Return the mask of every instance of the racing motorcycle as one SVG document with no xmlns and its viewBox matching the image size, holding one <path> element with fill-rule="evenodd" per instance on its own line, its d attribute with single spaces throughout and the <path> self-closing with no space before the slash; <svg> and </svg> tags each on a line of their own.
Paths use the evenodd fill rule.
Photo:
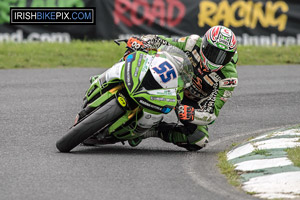
<svg viewBox="0 0 300 200">
<path fill-rule="evenodd" d="M 173 111 L 180 102 L 183 97 L 183 89 L 189 86 L 192 81 L 193 69 L 189 59 L 183 51 L 173 46 L 163 46 L 156 51 L 147 52 L 143 51 L 136 51 L 128 55 L 126 59 L 117 63 L 111 68 L 104 73 L 93 80 L 85 95 L 83 107 L 76 117 L 75 123 L 62 138 L 57 141 L 56 146 L 60 152 L 69 152 L 79 144 L 91 145 L 108 144 L 113 144 L 119 142 L 132 141 L 141 136 L 152 127 L 160 123 L 164 115 Z M 127 42 L 125 40 L 117 40 L 117 45 L 121 41 Z"/>
</svg>

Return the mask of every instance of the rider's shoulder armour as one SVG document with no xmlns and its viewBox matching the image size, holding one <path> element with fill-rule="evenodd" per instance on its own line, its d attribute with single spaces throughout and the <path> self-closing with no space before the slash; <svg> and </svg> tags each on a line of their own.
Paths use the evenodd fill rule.
<svg viewBox="0 0 300 200">
<path fill-rule="evenodd" d="M 230 62 L 227 64 L 220 70 L 222 74 L 226 77 L 219 81 L 219 88 L 227 88 L 227 89 L 236 87 L 238 83 L 238 76 L 236 68 L 236 65 L 232 62 Z"/>
</svg>

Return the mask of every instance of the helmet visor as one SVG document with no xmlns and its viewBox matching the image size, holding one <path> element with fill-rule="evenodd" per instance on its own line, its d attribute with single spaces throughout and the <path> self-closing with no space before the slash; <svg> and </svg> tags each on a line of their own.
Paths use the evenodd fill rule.
<svg viewBox="0 0 300 200">
<path fill-rule="evenodd" d="M 232 57 L 233 57 L 235 52 L 230 52 L 220 49 L 217 47 L 209 43 L 205 37 L 202 42 L 202 51 L 205 57 L 211 62 L 217 65 L 225 65 L 229 62 L 230 62 Z"/>
</svg>

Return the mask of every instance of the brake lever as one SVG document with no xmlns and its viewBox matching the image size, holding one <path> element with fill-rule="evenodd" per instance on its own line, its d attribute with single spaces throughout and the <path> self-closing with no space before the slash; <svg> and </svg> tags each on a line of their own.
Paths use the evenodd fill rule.
<svg viewBox="0 0 300 200">
<path fill-rule="evenodd" d="M 113 41 L 115 42 L 115 43 L 120 46 L 120 42 L 124 42 L 127 43 L 129 41 L 126 39 L 117 39 Z"/>
<path fill-rule="evenodd" d="M 125 42 L 127 45 L 128 39 L 117 39 L 113 41 L 115 42 L 115 43 L 120 46 L 120 44 L 121 42 Z M 133 52 L 135 51 L 137 51 L 132 48 L 127 46 L 125 47 Z M 146 53 L 148 53 L 148 51 L 144 49 L 139 50 L 142 51 Z"/>
</svg>

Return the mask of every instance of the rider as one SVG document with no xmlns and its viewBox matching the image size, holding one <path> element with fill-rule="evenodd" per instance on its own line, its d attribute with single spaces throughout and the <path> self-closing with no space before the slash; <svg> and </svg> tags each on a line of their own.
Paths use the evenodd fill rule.
<svg viewBox="0 0 300 200">
<path fill-rule="evenodd" d="M 176 39 L 169 38 L 159 35 L 146 35 L 139 38 L 133 37 L 128 40 L 127 46 L 135 50 L 139 50 L 142 48 L 153 49 L 157 49 L 162 45 L 172 45 L 177 47 L 186 52 L 194 68 L 193 84 L 184 90 L 184 97 L 177 111 L 178 117 L 183 125 L 171 128 L 162 123 L 157 127 L 150 130 L 142 137 L 129 141 L 130 146 L 136 146 L 144 139 L 150 137 L 158 137 L 166 141 L 191 151 L 196 151 L 204 147 L 208 142 L 209 137 L 207 125 L 212 124 L 218 116 L 220 110 L 231 95 L 238 82 L 237 76 L 236 65 L 238 58 L 235 34 L 230 29 L 223 26 L 214 26 L 209 29 L 202 38 L 197 35 L 192 35 Z"/>
<path fill-rule="evenodd" d="M 158 137 L 166 141 L 191 151 L 197 151 L 204 147 L 208 142 L 209 135 L 207 126 L 213 123 L 219 114 L 220 110 L 231 95 L 238 82 L 237 76 L 236 65 L 238 58 L 236 42 L 236 38 L 233 32 L 229 29 L 223 26 L 214 26 L 208 30 L 202 38 L 197 35 L 192 35 L 180 38 L 178 40 L 158 35 L 146 35 L 139 38 L 133 37 L 129 39 L 127 43 L 128 49 L 124 55 L 124 60 L 132 51 L 139 50 L 156 50 L 163 45 L 172 45 L 178 47 L 186 53 L 190 60 L 194 68 L 193 84 L 184 90 L 184 97 L 176 111 L 176 117 L 174 118 L 174 111 L 170 112 L 158 126 L 147 131 L 144 135 L 133 140 L 128 141 L 131 146 L 136 146 L 144 139 L 150 137 Z M 93 81 L 97 76 L 93 76 L 90 81 Z M 106 77 L 105 73 L 99 76 Z M 168 120 L 169 117 L 173 120 Z M 108 75 L 110 72 L 106 72 Z"/>
</svg>

